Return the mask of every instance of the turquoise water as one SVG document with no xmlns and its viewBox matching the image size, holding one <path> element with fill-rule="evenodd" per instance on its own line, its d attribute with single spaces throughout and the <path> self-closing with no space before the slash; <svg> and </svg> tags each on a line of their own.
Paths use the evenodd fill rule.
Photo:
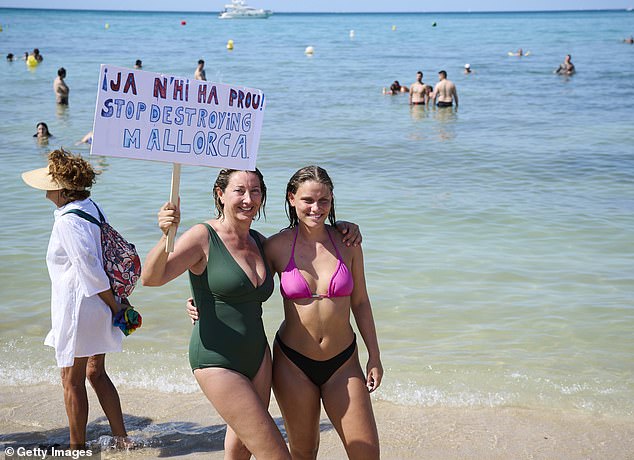
<svg viewBox="0 0 634 460">
<path fill-rule="evenodd" d="M 44 258 L 54 210 L 42 193 L 26 188 L 18 173 L 43 165 L 48 150 L 63 145 L 88 156 L 88 147 L 73 144 L 91 129 L 100 63 L 128 66 L 142 58 L 145 70 L 192 77 L 198 58 L 205 58 L 208 79 L 263 89 L 267 99 L 258 163 L 270 186 L 267 218 L 255 227 L 266 234 L 284 227 L 283 192 L 289 176 L 301 166 L 316 162 L 328 169 L 335 181 L 338 217 L 358 222 L 364 235 L 366 273 L 382 350 L 385 379 L 375 398 L 410 405 L 465 407 L 499 406 L 548 407 L 612 415 L 634 416 L 634 132 L 631 119 L 634 112 L 634 47 L 620 42 L 634 31 L 634 14 L 626 12 L 475 14 L 279 14 L 265 21 L 218 21 L 214 14 L 45 11 L 0 9 L 0 51 L 18 55 L 39 46 L 45 61 L 29 71 L 22 61 L 0 64 L 0 188 L 0 289 L 0 387 L 59 381 L 52 351 L 41 343 L 49 327 L 49 284 Z M 143 328 L 125 340 L 125 352 L 108 357 L 116 384 L 172 392 L 198 392 L 186 359 L 190 327 L 183 308 L 188 289 L 185 276 L 162 288 L 137 287 L 133 299 L 145 317 Z M 104 170 L 93 193 L 117 228 L 145 254 L 158 238 L 155 213 L 169 195 L 170 165 L 96 156 L 93 161 Z M 380 89 L 396 79 L 409 86 L 420 69 L 426 82 L 434 84 L 441 69 L 456 83 L 461 101 L 459 111 L 407 107 L 406 96 L 383 96 Z M 210 216 L 213 169 L 184 167 L 181 184 L 184 225 L 191 225 Z M 68 110 L 56 108 L 51 84 L 60 65 L 66 68 L 71 101 Z M 281 301 L 277 292 L 265 306 L 265 324 L 271 339 L 282 318 Z M 551 73 L 569 52 L 579 72 L 569 79 Z M 39 120 L 46 121 L 55 137 L 44 147 L 31 137 Z M 506 54 L 521 47 L 532 55 L 519 59 Z M 461 69 L 468 61 L 476 73 L 464 76 Z M 235 40 L 234 52 L 224 49 L 228 39 Z M 303 54 L 308 45 L 316 49 L 312 58 Z"/>
</svg>

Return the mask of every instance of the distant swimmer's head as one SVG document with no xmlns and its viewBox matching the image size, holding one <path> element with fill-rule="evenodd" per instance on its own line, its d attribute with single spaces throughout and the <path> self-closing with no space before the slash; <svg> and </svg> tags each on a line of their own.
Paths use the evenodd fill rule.
<svg viewBox="0 0 634 460">
<path fill-rule="evenodd" d="M 471 68 L 470 63 L 469 65 L 468 63 L 464 65 L 465 69 L 469 69 Z"/>
<path fill-rule="evenodd" d="M 417 80 L 418 82 L 422 82 L 423 78 L 423 73 L 422 71 L 418 71 L 417 74 Z"/>
<path fill-rule="evenodd" d="M 138 59 L 135 62 L 135 69 L 141 69 L 142 67 L 142 60 Z"/>
<path fill-rule="evenodd" d="M 390 87 L 390 91 L 394 94 L 395 94 L 401 91 L 401 86 L 399 82 L 398 81 L 394 81 Z"/>
<path fill-rule="evenodd" d="M 52 136 L 46 123 L 44 122 L 38 122 L 36 126 L 36 132 L 33 136 L 33 137 L 42 138 L 47 138 Z"/>
<path fill-rule="evenodd" d="M 447 78 L 447 72 L 444 70 L 438 71 L 439 79 L 442 80 Z"/>
<path fill-rule="evenodd" d="M 198 61 L 198 65 L 200 66 L 204 66 L 205 62 L 203 59 L 199 59 Z"/>
<path fill-rule="evenodd" d="M 11 62 L 12 61 L 14 60 L 14 56 L 13 53 L 8 53 L 6 57 L 6 60 Z"/>
<path fill-rule="evenodd" d="M 66 76 L 66 69 L 62 67 L 60 67 L 57 72 L 57 75 L 61 78 L 65 78 Z"/>
</svg>

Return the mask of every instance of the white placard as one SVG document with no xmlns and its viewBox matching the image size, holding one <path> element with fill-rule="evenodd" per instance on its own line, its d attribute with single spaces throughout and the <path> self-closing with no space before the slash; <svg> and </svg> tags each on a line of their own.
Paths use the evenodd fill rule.
<svg viewBox="0 0 634 460">
<path fill-rule="evenodd" d="M 210 82 L 102 64 L 100 74 L 91 148 L 91 154 L 204 166 L 211 166 L 243 170 L 255 170 L 264 110 L 264 94 L 259 90 L 233 85 Z"/>
</svg>

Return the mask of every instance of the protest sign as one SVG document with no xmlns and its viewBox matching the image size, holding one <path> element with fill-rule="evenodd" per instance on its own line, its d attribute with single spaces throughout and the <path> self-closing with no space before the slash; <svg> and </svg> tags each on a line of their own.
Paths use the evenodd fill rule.
<svg viewBox="0 0 634 460">
<path fill-rule="evenodd" d="M 91 154 L 204 166 L 212 166 L 244 170 L 254 170 L 256 161 L 264 111 L 264 95 L 260 90 L 234 85 L 217 83 L 118 67 L 102 64 L 100 73 L 98 93 L 94 121 Z"/>
<path fill-rule="evenodd" d="M 255 170 L 264 109 L 264 94 L 259 90 L 233 85 L 210 82 L 101 64 L 91 148 L 91 154 L 168 162 L 173 163 L 170 202 L 177 204 L 181 164 L 218 167 L 242 170 Z M 174 228 L 168 234 L 166 251 L 173 251 L 175 232 Z"/>
</svg>

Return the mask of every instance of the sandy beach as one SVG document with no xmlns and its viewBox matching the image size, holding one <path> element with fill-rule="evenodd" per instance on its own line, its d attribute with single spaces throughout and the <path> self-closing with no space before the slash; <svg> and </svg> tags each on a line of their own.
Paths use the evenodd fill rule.
<svg viewBox="0 0 634 460">
<path fill-rule="evenodd" d="M 407 407 L 379 401 L 373 403 L 381 438 L 382 458 L 387 459 L 598 459 L 634 459 L 634 425 L 630 419 L 599 417 L 576 413 L 506 407 L 480 409 Z M 200 393 L 182 394 L 162 393 L 122 388 L 120 392 L 129 434 L 144 447 L 126 452 L 107 451 L 104 458 L 198 458 L 221 459 L 223 454 L 224 423 Z M 6 447 L 12 445 L 37 446 L 41 444 L 63 443 L 68 436 L 61 387 L 49 385 L 14 387 L 0 397 L 0 428 L 2 444 Z M 338 437 L 326 417 L 322 413 L 320 459 L 341 459 L 346 457 Z M 95 441 L 110 432 L 93 393 L 89 390 L 90 408 L 88 438 Z M 279 426 L 283 428 L 279 409 L 273 401 L 271 412 Z"/>
</svg>

